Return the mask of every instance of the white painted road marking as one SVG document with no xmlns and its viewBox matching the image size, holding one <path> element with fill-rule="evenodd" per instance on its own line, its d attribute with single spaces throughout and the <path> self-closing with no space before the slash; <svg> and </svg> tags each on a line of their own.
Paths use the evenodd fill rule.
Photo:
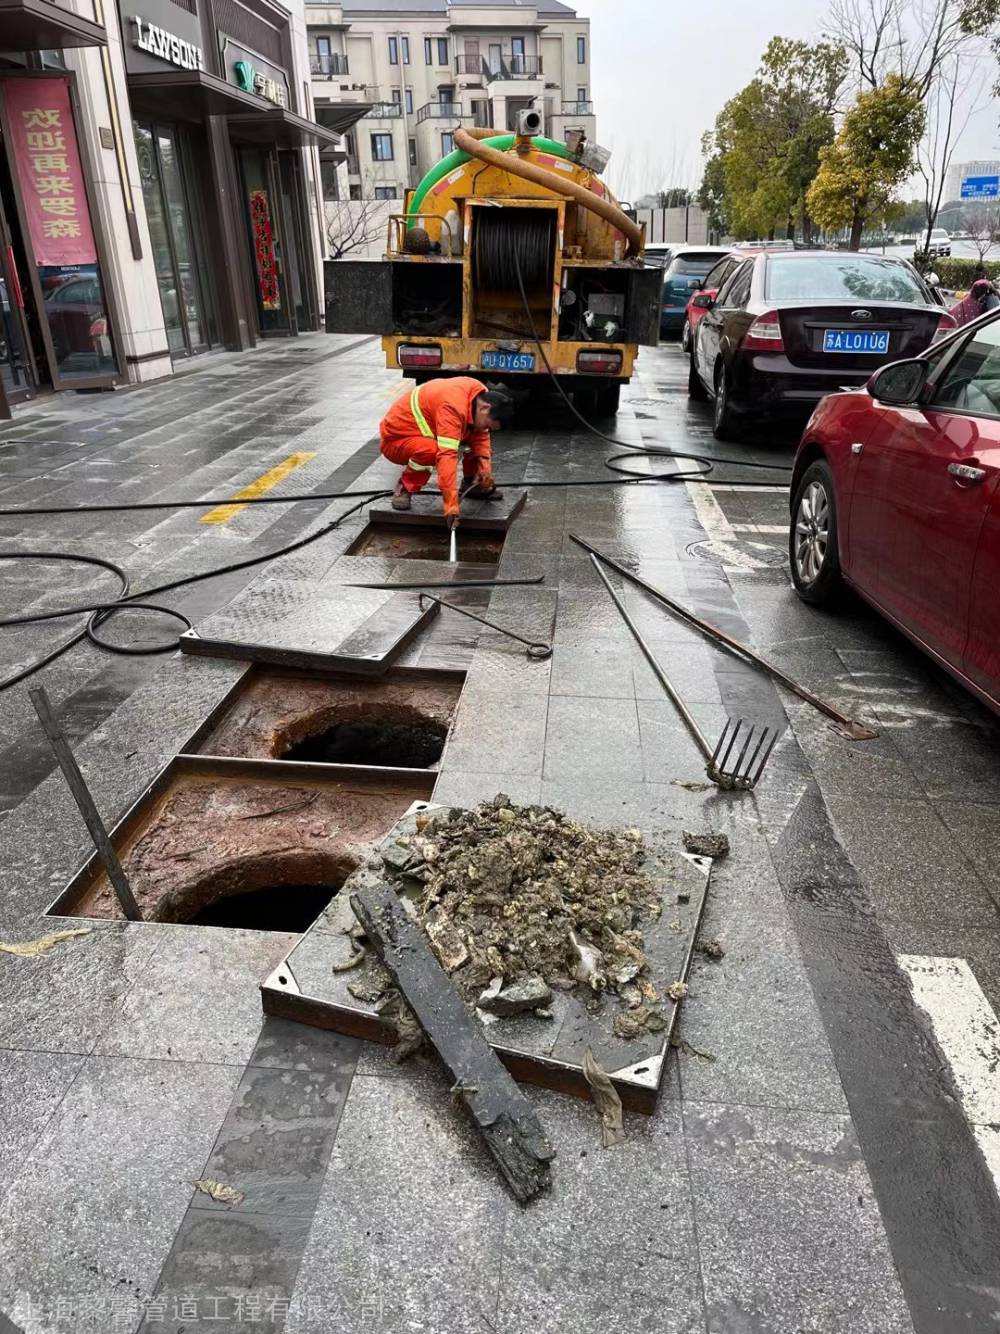
<svg viewBox="0 0 1000 1334">
<path fill-rule="evenodd" d="M 952 1070 L 965 1113 L 1000 1194 L 1000 1082 L 997 1072 L 1000 1067 L 1000 1023 L 967 962 L 963 958 L 901 955 L 896 960 L 910 980 L 915 1002 L 928 1015 L 936 1041 Z"/>
</svg>

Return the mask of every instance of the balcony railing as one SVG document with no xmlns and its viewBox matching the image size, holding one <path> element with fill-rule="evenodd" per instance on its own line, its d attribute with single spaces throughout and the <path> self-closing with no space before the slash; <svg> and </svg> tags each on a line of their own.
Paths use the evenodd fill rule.
<svg viewBox="0 0 1000 1334">
<path fill-rule="evenodd" d="M 494 52 L 487 57 L 463 54 L 456 57 L 456 72 L 460 75 L 480 77 L 487 81 L 501 80 L 534 79 L 540 77 L 543 72 L 542 58 L 504 52 L 498 54 Z"/>
<path fill-rule="evenodd" d="M 391 102 L 382 102 L 373 104 L 370 110 L 365 114 L 364 118 L 369 119 L 400 118 L 402 113 L 401 103 L 389 101 Z"/>
<path fill-rule="evenodd" d="M 329 54 L 310 54 L 310 71 L 312 75 L 330 78 L 349 74 L 349 64 L 347 56 L 334 53 Z"/>
<path fill-rule="evenodd" d="M 462 119 L 472 119 L 471 113 L 463 113 L 461 104 L 435 101 L 423 105 L 417 111 L 415 120 L 418 124 L 428 119 L 445 119 L 455 121 Z"/>
<path fill-rule="evenodd" d="M 580 116 L 593 114 L 593 101 L 571 101 L 562 103 L 561 115 L 569 115 Z"/>
</svg>

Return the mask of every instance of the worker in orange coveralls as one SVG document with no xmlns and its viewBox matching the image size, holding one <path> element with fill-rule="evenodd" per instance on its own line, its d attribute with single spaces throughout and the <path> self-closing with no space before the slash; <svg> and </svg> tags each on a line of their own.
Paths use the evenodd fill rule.
<svg viewBox="0 0 1000 1334">
<path fill-rule="evenodd" d="M 489 390 L 485 384 L 471 377 L 436 378 L 405 392 L 392 406 L 380 424 L 381 454 L 394 463 L 405 465 L 391 502 L 395 510 L 409 510 L 412 495 L 421 490 L 436 467 L 438 485 L 443 497 L 445 518 L 449 527 L 457 526 L 459 519 L 458 459 L 461 454 L 464 481 L 471 484 L 465 493 L 478 498 L 500 499 L 502 494 L 494 485 L 491 463 L 491 431 L 498 429 L 513 416 L 513 401 L 502 389 Z"/>
</svg>

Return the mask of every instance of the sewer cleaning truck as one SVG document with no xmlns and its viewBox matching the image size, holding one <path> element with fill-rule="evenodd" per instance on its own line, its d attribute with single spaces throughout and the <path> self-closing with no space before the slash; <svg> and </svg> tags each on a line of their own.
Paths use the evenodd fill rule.
<svg viewBox="0 0 1000 1334">
<path fill-rule="evenodd" d="M 383 259 L 330 259 L 325 266 L 326 327 L 329 332 L 381 334 L 387 365 L 418 381 L 449 374 L 471 374 L 522 392 L 553 376 L 584 413 L 607 417 L 617 410 L 621 385 L 630 379 L 639 346 L 658 342 L 662 270 L 643 263 L 644 229 L 620 207 L 599 177 L 608 155 L 577 133 L 564 144 L 542 137 L 542 113 L 530 108 L 519 112 L 517 134 L 457 128 L 454 149 L 406 195 L 404 213 L 388 218 L 387 246 Z"/>
</svg>

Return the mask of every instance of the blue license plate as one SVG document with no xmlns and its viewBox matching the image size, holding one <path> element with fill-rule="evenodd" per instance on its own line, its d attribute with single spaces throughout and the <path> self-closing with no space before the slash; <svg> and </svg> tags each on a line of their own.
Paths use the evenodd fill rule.
<svg viewBox="0 0 1000 1334">
<path fill-rule="evenodd" d="M 535 358 L 533 354 L 492 351 L 481 352 L 481 368 L 488 370 L 515 372 L 529 372 L 535 369 Z"/>
<path fill-rule="evenodd" d="M 825 329 L 823 339 L 823 351 L 862 354 L 884 354 L 888 352 L 889 331 L 844 329 Z"/>
</svg>

